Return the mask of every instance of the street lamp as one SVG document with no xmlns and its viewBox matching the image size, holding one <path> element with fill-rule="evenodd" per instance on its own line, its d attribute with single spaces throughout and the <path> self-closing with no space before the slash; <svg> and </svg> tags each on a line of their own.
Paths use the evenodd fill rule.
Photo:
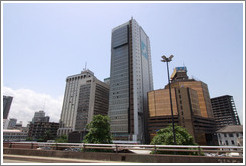
<svg viewBox="0 0 246 166">
<path fill-rule="evenodd" d="M 172 122 L 173 134 L 174 143 L 176 146 L 176 139 L 174 125 L 173 110 L 172 104 L 171 89 L 169 74 L 169 69 L 168 62 L 172 61 L 172 58 L 175 56 L 171 55 L 168 59 L 164 54 L 162 57 L 162 61 L 161 59 L 162 62 L 166 62 L 167 64 L 168 81 L 169 87 L 170 103 L 171 109 Z"/>
</svg>

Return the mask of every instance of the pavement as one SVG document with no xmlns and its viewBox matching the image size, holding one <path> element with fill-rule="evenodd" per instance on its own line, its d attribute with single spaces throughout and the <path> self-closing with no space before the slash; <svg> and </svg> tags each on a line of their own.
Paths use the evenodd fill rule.
<svg viewBox="0 0 246 166">
<path fill-rule="evenodd" d="M 122 163 L 124 162 L 114 161 L 109 161 L 97 160 L 93 160 L 75 159 L 67 158 L 49 157 L 33 156 L 15 155 L 3 154 L 3 162 L 4 164 L 9 163 Z M 124 163 L 126 163 L 125 161 Z"/>
</svg>

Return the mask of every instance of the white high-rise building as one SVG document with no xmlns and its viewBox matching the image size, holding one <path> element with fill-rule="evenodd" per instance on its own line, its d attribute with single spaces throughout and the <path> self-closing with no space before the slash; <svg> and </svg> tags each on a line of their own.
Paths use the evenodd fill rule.
<svg viewBox="0 0 246 166">
<path fill-rule="evenodd" d="M 108 86 L 106 83 L 102 82 L 95 77 L 93 72 L 87 69 L 83 71 L 79 74 L 67 77 L 66 82 L 66 87 L 64 97 L 63 104 L 60 121 L 60 127 L 57 133 L 58 136 L 64 135 L 68 135 L 71 131 L 84 131 L 88 123 L 92 120 L 93 116 L 99 114 L 103 115 L 107 115 L 108 113 L 109 84 Z"/>
<path fill-rule="evenodd" d="M 121 142 L 123 141 L 139 143 L 143 143 L 148 141 L 147 122 L 148 113 L 147 100 L 147 92 L 153 90 L 152 66 L 151 59 L 151 54 L 149 37 L 146 34 L 142 28 L 133 18 L 131 20 L 117 27 L 112 30 L 111 53 L 111 62 L 110 85 L 109 114 L 111 121 L 111 130 L 115 142 Z"/>
</svg>

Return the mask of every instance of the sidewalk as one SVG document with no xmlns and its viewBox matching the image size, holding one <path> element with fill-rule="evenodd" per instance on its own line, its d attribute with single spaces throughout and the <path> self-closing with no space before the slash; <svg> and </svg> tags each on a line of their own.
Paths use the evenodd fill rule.
<svg viewBox="0 0 246 166">
<path fill-rule="evenodd" d="M 30 162 L 35 163 L 126 163 L 128 162 L 111 161 L 93 160 L 76 159 L 66 158 L 50 157 L 32 156 L 15 155 L 3 154 L 3 163 L 12 163 L 8 161 L 14 160 Z M 9 162 L 4 162 L 7 161 Z"/>
</svg>

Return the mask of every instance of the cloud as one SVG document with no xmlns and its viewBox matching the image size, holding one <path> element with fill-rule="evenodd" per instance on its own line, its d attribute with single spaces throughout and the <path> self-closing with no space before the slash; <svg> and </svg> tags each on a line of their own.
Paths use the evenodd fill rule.
<svg viewBox="0 0 246 166">
<path fill-rule="evenodd" d="M 35 112 L 42 110 L 44 110 L 45 114 L 45 115 L 50 117 L 50 122 L 59 122 L 61 112 L 62 108 L 63 96 L 57 97 L 59 98 L 54 98 L 47 94 L 43 94 L 27 89 L 21 89 L 15 90 L 8 87 L 3 87 L 3 95 L 10 96 L 14 97 L 13 98 L 8 118 L 16 118 L 18 122 L 21 121 L 23 122 L 23 126 L 27 125 L 29 121 L 31 121 L 33 117 Z"/>
</svg>

